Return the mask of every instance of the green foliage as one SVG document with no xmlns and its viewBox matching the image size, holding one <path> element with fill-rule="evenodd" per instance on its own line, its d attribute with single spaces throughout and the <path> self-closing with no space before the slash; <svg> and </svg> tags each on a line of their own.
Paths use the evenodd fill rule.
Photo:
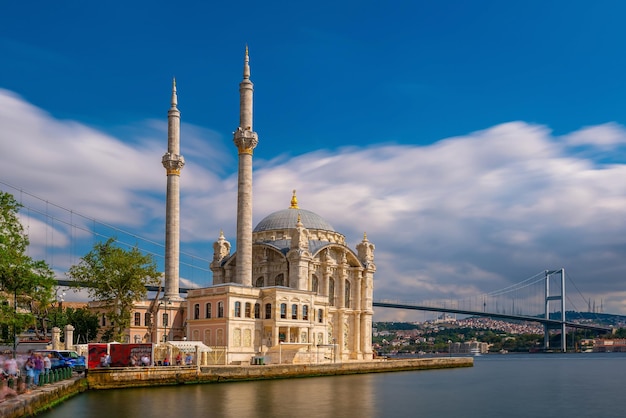
<svg viewBox="0 0 626 418">
<path fill-rule="evenodd" d="M 114 245 L 115 239 L 111 238 L 104 243 L 96 243 L 91 251 L 80 260 L 79 264 L 72 266 L 67 273 L 67 276 L 76 282 L 76 286 L 87 290 L 90 295 L 95 301 L 100 302 L 109 320 L 112 324 L 112 339 L 118 341 L 122 340 L 124 330 L 130 326 L 130 316 L 134 302 L 145 298 L 147 294 L 146 285 L 158 285 L 160 276 L 152 256 L 143 254 L 135 247 L 130 250 L 125 250 Z"/>
<path fill-rule="evenodd" d="M 74 328 L 74 344 L 90 342 L 95 340 L 98 334 L 99 324 L 98 315 L 85 308 L 67 308 L 63 309 L 58 305 L 49 311 L 49 328 L 56 327 L 61 329 L 62 337 L 66 325 L 71 324 Z"/>
<path fill-rule="evenodd" d="M 18 213 L 21 206 L 10 193 L 0 192 L 0 326 L 5 329 L 10 328 L 13 332 L 10 338 L 29 327 L 33 327 L 38 331 L 39 308 L 48 305 L 54 293 L 55 278 L 53 272 L 45 262 L 34 260 L 26 254 L 29 240 L 19 219 Z"/>
</svg>

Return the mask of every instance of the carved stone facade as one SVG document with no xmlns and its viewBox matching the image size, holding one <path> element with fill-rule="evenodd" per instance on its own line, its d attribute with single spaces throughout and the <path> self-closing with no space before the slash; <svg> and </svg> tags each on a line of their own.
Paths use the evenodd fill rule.
<svg viewBox="0 0 626 418">
<path fill-rule="evenodd" d="M 305 361 L 314 362 L 358 360 L 372 359 L 371 336 L 374 266 L 373 260 L 374 246 L 365 236 L 354 251 L 345 244 L 345 237 L 336 231 L 317 214 L 298 208 L 294 194 L 291 208 L 271 214 L 259 223 L 252 233 L 252 264 L 253 286 L 244 286 L 235 282 L 239 254 L 228 254 L 225 250 L 231 247 L 221 234 L 214 246 L 214 255 L 211 267 L 213 274 L 213 287 L 190 290 L 188 294 L 188 335 L 191 340 L 199 340 L 210 346 L 227 346 L 228 362 L 249 362 L 252 357 L 263 355 L 271 362 Z"/>
</svg>

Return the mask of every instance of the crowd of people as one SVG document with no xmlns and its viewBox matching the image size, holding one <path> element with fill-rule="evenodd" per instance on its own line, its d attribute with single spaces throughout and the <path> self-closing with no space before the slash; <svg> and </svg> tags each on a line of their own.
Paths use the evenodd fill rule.
<svg viewBox="0 0 626 418">
<path fill-rule="evenodd" d="M 0 395 L 0 402 L 21 392 L 26 392 L 39 385 L 39 379 L 42 374 L 50 372 L 52 364 L 49 354 L 33 353 L 32 352 L 26 355 L 20 354 L 14 357 L 11 352 L 0 356 L 0 363 L 2 367 Z M 12 381 L 12 387 L 9 386 L 9 381 Z"/>
</svg>

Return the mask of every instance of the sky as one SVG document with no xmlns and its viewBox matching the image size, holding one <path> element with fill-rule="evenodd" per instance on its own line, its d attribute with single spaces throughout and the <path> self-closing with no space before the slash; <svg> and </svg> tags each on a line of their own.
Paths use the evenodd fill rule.
<svg viewBox="0 0 626 418">
<path fill-rule="evenodd" d="M 353 250 L 364 234 L 376 245 L 375 299 L 410 301 L 458 299 L 502 289 L 544 270 L 564 268 L 576 291 L 607 313 L 626 314 L 626 25 L 626 3 L 615 1 L 428 1 L 204 2 L 119 1 L 8 2 L 0 17 L 0 190 L 12 193 L 26 206 L 21 212 L 31 240 L 31 256 L 46 259 L 60 276 L 98 240 L 112 236 L 163 257 L 166 175 L 160 159 L 167 149 L 167 115 L 174 76 L 182 115 L 181 152 L 187 162 L 181 173 L 181 272 L 183 284 L 210 285 L 207 264 L 220 229 L 235 247 L 237 154 L 231 135 L 237 126 L 244 51 L 248 44 L 254 92 L 254 128 L 260 139 L 254 153 L 254 225 L 271 213 L 288 207 L 295 188 L 301 208 L 316 212 L 344 235 Z M 415 320 L 415 312 L 379 310 L 374 319 Z"/>
</svg>

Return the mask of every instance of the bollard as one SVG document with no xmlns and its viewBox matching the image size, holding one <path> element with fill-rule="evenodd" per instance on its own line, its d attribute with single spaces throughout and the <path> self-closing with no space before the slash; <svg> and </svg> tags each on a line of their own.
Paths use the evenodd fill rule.
<svg viewBox="0 0 626 418">
<path fill-rule="evenodd" d="M 56 382 L 59 380 L 59 369 L 55 369 L 53 372 L 53 381 Z"/>
<path fill-rule="evenodd" d="M 45 370 L 40 376 L 40 385 L 44 385 L 48 383 L 47 373 Z"/>
</svg>

